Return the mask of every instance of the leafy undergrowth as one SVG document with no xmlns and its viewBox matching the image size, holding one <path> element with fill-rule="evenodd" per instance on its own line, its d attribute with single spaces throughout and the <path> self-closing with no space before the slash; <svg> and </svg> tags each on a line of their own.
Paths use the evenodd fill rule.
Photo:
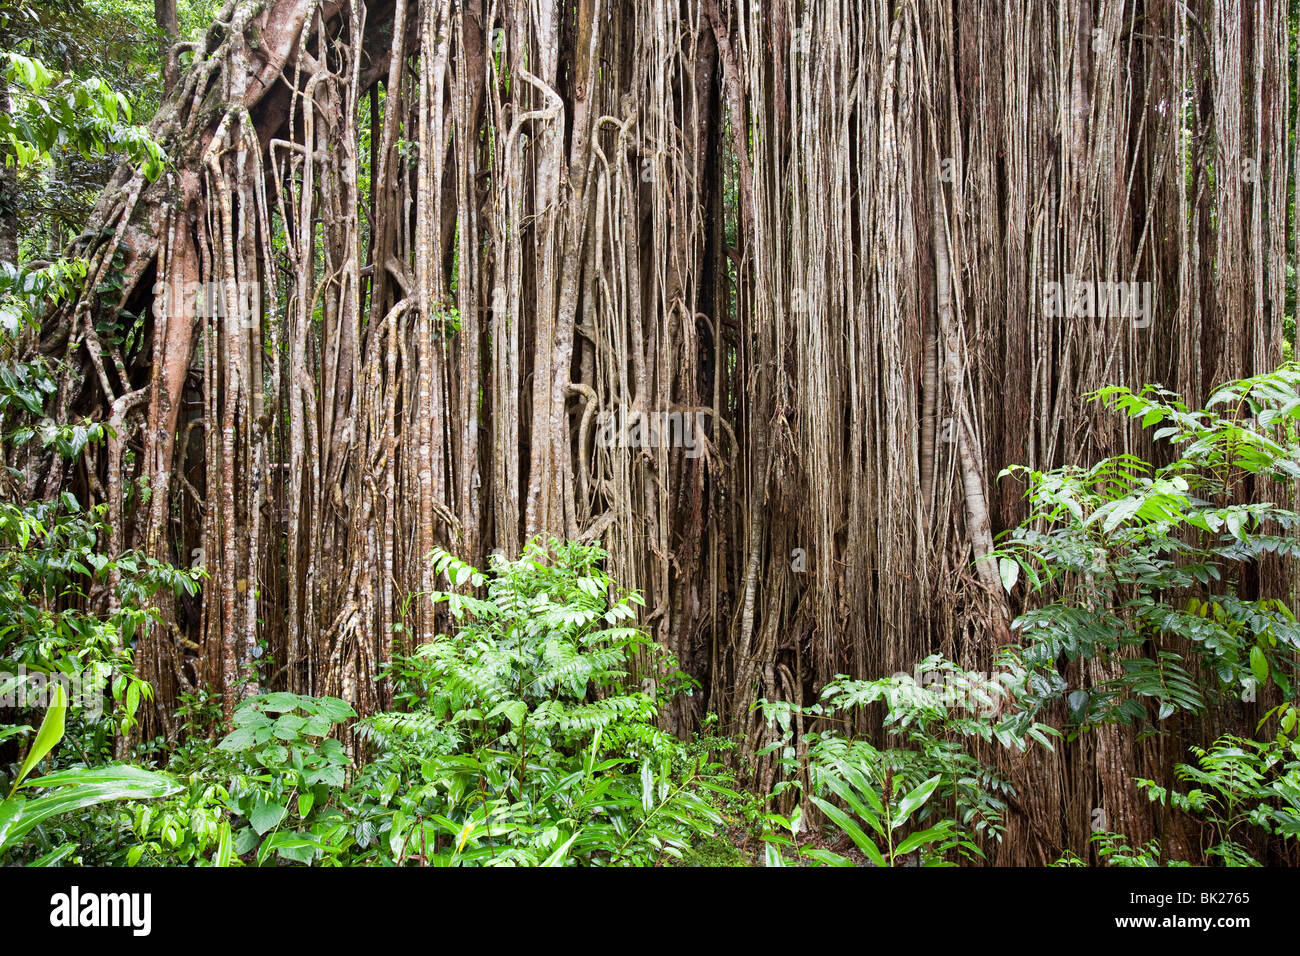
<svg viewBox="0 0 1300 956">
<path fill-rule="evenodd" d="M 741 824 L 719 827 L 715 833 L 695 840 L 675 866 L 703 867 L 766 867 L 766 843 L 749 827 Z M 792 859 L 788 865 L 818 866 L 810 851 L 817 849 L 840 854 L 860 867 L 872 865 L 856 847 L 848 836 L 832 827 L 818 827 L 802 833 L 799 838 L 800 854 Z"/>
<path fill-rule="evenodd" d="M 519 560 L 495 557 L 485 572 L 439 551 L 434 568 L 449 583 L 430 597 L 446 609 L 451 630 L 393 662 L 394 710 L 360 719 L 345 701 L 274 692 L 244 701 L 218 741 L 207 704 L 197 701 L 184 742 L 164 741 L 136 756 L 165 762 L 166 774 L 139 775 L 105 759 L 86 727 L 129 724 L 144 691 L 138 681 L 114 681 L 116 707 L 99 724 L 82 726 L 77 746 L 54 754 L 52 740 L 63 737 L 63 711 L 50 707 L 0 812 L 0 854 L 6 862 L 200 865 L 834 866 L 986 865 L 1003 835 L 1013 785 L 997 768 L 1000 750 L 1013 754 L 1071 743 L 1103 723 L 1136 724 L 1146 735 L 1165 733 L 1170 717 L 1201 716 L 1267 688 L 1279 701 L 1260 720 L 1272 738 L 1252 740 L 1238 734 L 1191 747 L 1195 763 L 1178 764 L 1171 780 L 1136 780 L 1134 786 L 1214 837 L 1202 849 L 1207 861 L 1245 867 L 1292 852 L 1300 832 L 1300 713 L 1295 704 L 1300 623 L 1280 599 L 1240 597 L 1244 567 L 1271 554 L 1299 555 L 1300 514 L 1272 505 L 1235 504 L 1229 492 L 1245 477 L 1290 481 L 1300 474 L 1300 366 L 1230 385 L 1212 395 L 1206 411 L 1189 412 L 1174 395 L 1106 389 L 1098 396 L 1152 427 L 1183 450 L 1175 462 L 1158 470 L 1130 457 L 1027 475 L 1032 511 L 996 555 L 1005 588 L 1024 586 L 1039 606 L 1022 613 L 1013 626 L 1023 646 L 1006 646 L 992 676 L 933 655 L 916 671 L 878 680 L 833 679 L 811 705 L 759 701 L 771 743 L 755 755 L 715 731 L 716 717 L 689 743 L 662 731 L 658 717 L 679 693 L 693 687 L 671 656 L 636 623 L 640 594 L 617 587 L 598 546 L 534 541 Z M 130 664 L 124 648 L 151 588 L 191 589 L 194 579 L 166 569 L 118 562 L 123 609 L 108 622 L 85 615 L 63 617 L 83 629 L 50 630 L 30 599 L 33 582 L 66 586 L 76 566 L 54 573 L 30 541 L 91 554 L 97 518 L 0 510 L 0 543 L 12 539 L 0 604 L 23 611 L 10 616 L 47 640 L 18 642 L 54 654 L 80 643 L 109 671 Z M 1184 863 L 1157 843 L 1132 846 L 1124 834 L 1102 833 L 1060 858 L 1066 864 L 1083 862 L 1075 853 L 1112 867 Z M 772 792 L 747 793 L 754 763 L 776 773 Z M 881 721 L 885 740 L 867 740 L 844 730 Z M 1108 682 L 1088 682 L 1083 662 L 1102 663 Z M 55 774 L 31 774 L 36 761 L 53 756 Z M 1069 715 L 1059 729 L 1039 721 L 1050 712 Z M 0 741 L 30 728 L 0 727 Z"/>
<path fill-rule="evenodd" d="M 431 597 L 447 608 L 456 628 L 396 662 L 391 673 L 400 709 L 360 720 L 344 700 L 272 692 L 242 702 L 231 730 L 216 746 L 197 741 L 172 753 L 167 769 L 183 784 L 180 792 L 150 803 L 125 802 L 63 821 L 60 837 L 78 844 L 77 860 L 88 863 L 201 864 L 635 866 L 662 865 L 684 857 L 694 840 L 710 837 L 725 818 L 715 805 L 744 800 L 709 754 L 662 731 L 655 722 L 660 708 L 686 681 L 669 655 L 634 625 L 640 595 L 618 589 L 601 569 L 606 556 L 599 548 L 553 542 L 532 544 L 517 562 L 496 557 L 486 574 L 440 552 L 434 565 L 451 587 Z M 53 834 L 39 834 L 16 854 L 21 861 L 35 858 Z"/>
</svg>

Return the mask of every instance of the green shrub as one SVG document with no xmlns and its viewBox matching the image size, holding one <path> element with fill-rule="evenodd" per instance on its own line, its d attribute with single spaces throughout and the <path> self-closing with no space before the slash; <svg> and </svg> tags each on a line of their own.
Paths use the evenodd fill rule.
<svg viewBox="0 0 1300 956">
<path fill-rule="evenodd" d="M 401 709 L 358 720 L 343 700 L 274 693 L 252 698 L 237 708 L 233 729 L 215 749 L 200 742 L 183 751 L 190 787 L 156 806 L 119 809 L 114 824 L 129 850 L 108 854 L 127 863 L 378 865 L 650 865 L 681 857 L 694 840 L 709 835 L 723 818 L 711 801 L 741 801 L 706 755 L 657 728 L 661 692 L 645 690 L 638 681 L 651 676 L 660 688 L 681 684 L 671 657 L 632 624 L 640 595 L 617 590 L 599 566 L 606 557 L 598 548 L 552 542 L 531 545 L 517 562 L 495 559 L 486 575 L 440 551 L 435 565 L 455 589 L 432 595 L 459 627 L 395 661 L 391 669 Z"/>
<path fill-rule="evenodd" d="M 1299 556 L 1300 542 L 1292 535 L 1300 515 L 1271 503 L 1239 503 L 1246 479 L 1267 479 L 1291 484 L 1300 472 L 1300 366 L 1288 365 L 1273 373 L 1222 386 L 1211 395 L 1204 411 L 1191 411 L 1173 394 L 1151 385 L 1136 393 L 1124 388 L 1104 388 L 1092 396 L 1137 419 L 1180 453 L 1171 464 L 1157 469 L 1131 455 L 1112 457 L 1088 468 L 1069 466 L 1042 473 L 1017 467 L 1005 472 L 1027 478 L 1030 515 L 1004 542 L 999 553 L 1004 585 L 1011 592 L 1022 578 L 1041 605 L 1025 611 L 1014 624 L 1024 644 L 1023 662 L 1034 672 L 1028 688 L 1040 703 L 1063 697 L 1079 730 L 1108 720 L 1143 724 L 1162 721 L 1180 711 L 1204 713 L 1209 699 L 1249 698 L 1256 687 L 1271 679 L 1287 698 L 1294 694 L 1300 626 L 1290 608 L 1278 597 L 1244 597 L 1242 578 L 1249 566 L 1272 555 Z M 1096 660 L 1108 679 L 1089 682 L 1084 672 L 1058 667 L 1058 661 Z"/>
<path fill-rule="evenodd" d="M 800 762 L 791 743 L 791 720 L 796 708 L 785 702 L 760 701 L 765 717 L 779 726 L 782 738 L 767 751 L 780 750 L 785 779 L 773 794 L 795 789 L 853 843 L 870 864 L 894 866 L 914 851 L 925 865 L 951 862 L 952 856 L 981 859 L 980 839 L 1001 840 L 1006 796 L 1015 793 L 1009 781 L 972 753 L 971 743 L 983 742 L 1023 751 L 1036 742 L 1050 749 L 1055 730 L 1037 722 L 1013 704 L 1026 676 L 1009 657 L 1001 678 L 969 672 L 937 655 L 924 660 L 918 669 L 923 679 L 905 673 L 870 682 L 839 677 L 824 688 L 818 702 L 801 710 L 812 730 L 805 734 L 806 756 Z M 769 844 L 768 865 L 781 865 L 783 850 L 794 850 L 799 858 L 832 865 L 849 865 L 851 860 L 822 848 L 799 846 L 804 814 L 802 802 L 790 817 L 769 813 L 764 838 Z M 885 728 L 897 745 L 884 749 L 840 729 L 856 725 L 857 712 L 879 702 L 886 707 Z"/>
<path fill-rule="evenodd" d="M 693 838 L 722 821 L 707 795 L 737 796 L 711 778 L 716 771 L 701 757 L 687 761 L 685 745 L 656 726 L 659 696 L 641 688 L 639 680 L 670 686 L 678 679 L 672 658 L 633 624 L 640 595 L 618 590 L 601 568 L 606 553 L 595 547 L 554 542 L 531 544 L 516 562 L 494 556 L 486 575 L 440 551 L 434 566 L 454 587 L 432 597 L 446 606 L 458 629 L 425 645 L 395 666 L 399 699 L 407 709 L 363 721 L 363 733 L 385 752 L 378 763 L 395 771 L 376 792 L 359 843 L 369 837 L 398 864 L 414 857 L 434 865 L 508 864 L 531 865 L 649 865 L 680 856 Z M 484 589 L 480 598 L 463 589 Z"/>
</svg>

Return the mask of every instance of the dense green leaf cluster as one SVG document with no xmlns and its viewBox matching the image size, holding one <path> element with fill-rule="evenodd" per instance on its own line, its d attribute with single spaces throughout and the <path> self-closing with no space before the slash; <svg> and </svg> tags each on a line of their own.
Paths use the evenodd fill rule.
<svg viewBox="0 0 1300 956">
<path fill-rule="evenodd" d="M 410 854 L 415 846 L 428 862 L 451 864 L 649 864 L 680 856 L 691 839 L 722 821 L 705 794 L 730 792 L 711 779 L 711 768 L 686 760 L 683 745 L 655 725 L 660 700 L 635 682 L 671 684 L 676 664 L 633 623 L 640 594 L 618 590 L 601 568 L 607 555 L 595 547 L 552 541 L 531 544 L 516 562 L 495 555 L 486 575 L 443 552 L 434 554 L 435 568 L 454 588 L 432 596 L 447 607 L 459 629 L 419 648 L 395 668 L 400 698 L 410 713 L 381 715 L 365 723 L 398 765 L 414 751 L 419 757 L 418 773 L 399 785 L 407 807 L 376 822 L 375 833 Z"/>
<path fill-rule="evenodd" d="M 1034 672 L 1029 687 L 1041 703 L 1064 696 L 1077 727 L 1113 720 L 1140 723 L 1162 721 L 1178 712 L 1204 713 L 1210 700 L 1248 698 L 1270 678 L 1288 698 L 1294 691 L 1300 630 L 1293 612 L 1278 596 L 1251 596 L 1242 584 L 1251 566 L 1273 555 L 1300 556 L 1300 514 L 1276 504 L 1249 500 L 1266 479 L 1285 489 L 1300 473 L 1300 366 L 1286 365 L 1275 372 L 1218 388 L 1202 410 L 1191 410 L 1163 388 L 1105 388 L 1093 396 L 1154 429 L 1153 438 L 1177 452 L 1173 462 L 1157 469 L 1130 455 L 1108 458 L 1091 467 L 1069 466 L 1044 473 L 1015 467 L 1003 473 L 1026 477 L 1031 514 L 1003 543 L 999 553 L 1004 585 L 1011 592 L 1023 578 L 1031 594 L 1046 600 L 1022 614 L 1015 624 L 1024 646 L 1023 661 Z M 1097 660 L 1110 679 L 1090 681 L 1067 665 L 1080 660 Z"/>
<path fill-rule="evenodd" d="M 693 842 L 723 822 L 714 802 L 739 800 L 707 758 L 656 726 L 659 698 L 638 683 L 643 678 L 670 686 L 675 668 L 670 656 L 631 623 L 641 596 L 617 589 L 601 568 L 606 557 L 598 548 L 555 542 L 531 544 L 517 562 L 496 558 L 485 574 L 440 551 L 433 560 L 452 588 L 432 596 L 447 607 L 457 628 L 394 663 L 392 673 L 401 709 L 358 720 L 347 702 L 275 692 L 247 699 L 236 710 L 233 729 L 214 747 L 201 741 L 173 759 L 171 769 L 189 785 L 161 802 L 98 810 L 97 831 L 113 835 L 83 849 L 82 861 L 135 864 L 490 865 L 652 865 L 680 858 Z"/>
<path fill-rule="evenodd" d="M 974 744 L 984 743 L 1022 752 L 1035 743 L 1051 749 L 1056 730 L 1036 721 L 1016 703 L 1027 675 L 1010 656 L 996 677 L 968 671 L 936 654 L 922 661 L 917 675 L 901 674 L 870 682 L 839 677 L 824 688 L 818 702 L 799 709 L 785 702 L 761 701 L 765 716 L 781 730 L 780 740 L 767 749 L 779 752 L 787 780 L 776 788 L 803 791 L 808 801 L 845 834 L 871 865 L 893 865 L 915 852 L 926 865 L 950 863 L 954 857 L 982 859 L 981 840 L 1001 838 L 1006 800 L 1015 790 L 1002 774 L 975 754 Z M 823 848 L 798 845 L 802 803 L 790 817 L 770 813 L 765 838 L 771 846 L 794 849 L 799 857 L 833 865 L 850 865 L 851 859 Z M 883 749 L 841 728 L 858 725 L 859 712 L 875 704 L 885 705 L 884 725 L 897 745 Z M 800 762 L 789 731 L 796 709 L 816 728 L 805 733 L 806 754 Z M 783 858 L 769 850 L 770 865 Z"/>
<path fill-rule="evenodd" d="M 28 166 L 46 161 L 50 153 L 59 148 L 74 150 L 86 157 L 119 150 L 124 153 L 152 180 L 163 171 L 164 151 L 143 126 L 131 124 L 132 113 L 129 101 L 101 78 L 71 79 L 58 76 L 38 60 L 12 51 L 0 51 L 0 74 L 8 85 L 6 92 L 12 110 L 0 114 L 0 140 L 18 167 Z"/>
</svg>

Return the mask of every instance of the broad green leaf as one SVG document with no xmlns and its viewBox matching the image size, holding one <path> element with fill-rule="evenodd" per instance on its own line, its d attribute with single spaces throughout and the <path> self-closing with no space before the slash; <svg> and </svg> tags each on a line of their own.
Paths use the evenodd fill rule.
<svg viewBox="0 0 1300 956">
<path fill-rule="evenodd" d="M 935 775 L 917 786 L 900 801 L 896 818 L 896 825 L 900 825 L 910 817 L 912 813 L 926 802 L 936 789 L 941 779 L 939 775 Z"/>
<path fill-rule="evenodd" d="M 1256 679 L 1262 683 L 1267 680 L 1269 673 L 1269 666 L 1266 658 L 1260 647 L 1255 646 L 1250 649 L 1250 667 Z"/>
<path fill-rule="evenodd" d="M 812 847 L 802 850 L 804 856 L 833 867 L 850 867 L 854 865 L 851 860 L 832 851 L 816 847 Z"/>
<path fill-rule="evenodd" d="M 318 712 L 333 722 L 338 723 L 355 717 L 356 713 L 352 706 L 342 699 L 333 697 L 323 697 L 318 699 Z"/>
<path fill-rule="evenodd" d="M 287 808 L 277 803 L 264 802 L 256 804 L 249 814 L 249 822 L 259 836 L 263 835 L 281 822 L 287 814 Z"/>
<path fill-rule="evenodd" d="M 292 711 L 300 706 L 300 699 L 298 695 L 286 692 L 276 692 L 265 696 L 260 701 L 260 705 L 263 710 L 271 713 Z"/>
<path fill-rule="evenodd" d="M 165 797 L 181 791 L 180 785 L 164 775 L 125 765 L 112 765 L 104 767 L 63 771 L 26 781 L 23 786 L 49 788 L 51 792 L 22 802 L 10 817 L 8 809 L 0 809 L 0 850 L 18 840 L 35 826 L 54 816 L 112 800 L 125 799 L 141 800 Z M 22 801 L 22 797 L 12 797 L 2 805 L 6 808 L 14 801 Z"/>
<path fill-rule="evenodd" d="M 540 865 L 543 867 L 563 867 L 568 851 L 581 831 L 580 829 L 567 839 L 550 854 Z"/>
<path fill-rule="evenodd" d="M 1020 566 L 1018 562 L 1008 558 L 1001 558 L 999 561 L 999 570 L 1002 584 L 1006 592 L 1010 593 L 1013 589 L 1018 579 L 1020 571 Z"/>
<path fill-rule="evenodd" d="M 69 856 L 78 846 L 73 842 L 66 842 L 28 864 L 29 867 L 40 868 L 53 866 Z M 136 849 L 143 850 L 143 846 Z"/>
<path fill-rule="evenodd" d="M 947 820 L 943 824 L 914 833 L 905 838 L 895 849 L 896 856 L 904 855 L 924 845 L 942 840 L 949 836 L 951 831 Z"/>
<path fill-rule="evenodd" d="M 834 793 L 844 800 L 858 817 L 867 823 L 881 836 L 885 837 L 885 829 L 878 813 L 874 812 L 865 805 L 858 792 L 856 792 L 844 782 L 833 777 L 827 777 L 825 783 Z M 860 793 L 876 797 L 872 789 L 868 787 Z"/>
<path fill-rule="evenodd" d="M 226 736 L 218 745 L 218 750 L 236 752 L 244 750 L 254 745 L 255 741 L 255 730 L 251 727 L 239 727 Z"/>
<path fill-rule="evenodd" d="M 886 866 L 884 859 L 878 848 L 854 821 L 840 808 L 831 803 L 816 796 L 809 797 L 817 807 L 837 824 L 840 828 L 870 860 L 878 866 Z"/>
<path fill-rule="evenodd" d="M 654 780 L 648 759 L 642 764 L 640 782 L 641 780 L 641 793 L 642 807 L 645 813 L 649 814 L 654 804 Z"/>
<path fill-rule="evenodd" d="M 218 846 L 213 858 L 213 865 L 217 867 L 229 867 L 232 859 L 232 838 L 230 825 L 228 820 L 221 820 L 218 831 Z"/>
<path fill-rule="evenodd" d="M 50 751 L 63 738 L 68 705 L 66 692 L 61 683 L 52 684 L 53 690 L 53 698 L 43 720 L 33 744 L 16 777 L 10 795 L 14 793 L 37 763 L 47 755 Z"/>
</svg>

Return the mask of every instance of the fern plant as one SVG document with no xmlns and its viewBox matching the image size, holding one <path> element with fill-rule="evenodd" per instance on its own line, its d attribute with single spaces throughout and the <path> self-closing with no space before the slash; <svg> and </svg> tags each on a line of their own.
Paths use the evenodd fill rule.
<svg viewBox="0 0 1300 956">
<path fill-rule="evenodd" d="M 873 865 L 892 865 L 917 850 L 925 864 L 942 864 L 954 855 L 972 859 L 981 858 L 980 839 L 1001 840 L 1006 799 L 1015 793 L 1008 779 L 974 755 L 972 744 L 985 743 L 1022 751 L 1036 743 L 1051 749 L 1056 730 L 1038 722 L 1016 703 L 1027 675 L 1010 656 L 999 678 L 968 671 L 936 654 L 921 662 L 918 675 L 900 674 L 870 682 L 839 677 L 825 687 L 818 702 L 802 709 L 805 720 L 829 725 L 804 734 L 808 748 L 802 767 L 789 743 L 794 706 L 786 702 L 760 701 L 766 718 L 780 727 L 780 738 L 767 752 L 780 751 L 786 779 L 775 790 L 806 790 L 806 799 L 834 824 Z M 797 807 L 791 818 L 769 813 L 764 836 L 770 847 L 796 847 L 799 857 L 833 865 L 847 865 L 848 859 L 828 851 L 797 845 L 803 815 Z M 852 726 L 858 711 L 880 703 L 886 707 L 884 724 L 896 746 L 878 750 L 870 741 L 844 734 L 838 726 Z M 769 850 L 769 864 L 779 859 Z"/>
<path fill-rule="evenodd" d="M 1188 867 L 1190 863 L 1172 860 L 1162 863 L 1160 858 L 1162 853 L 1159 841 L 1154 839 L 1135 847 L 1131 845 L 1125 835 L 1102 830 L 1093 834 L 1089 842 L 1094 845 L 1098 858 L 1104 866 L 1121 868 L 1176 867 Z M 1059 867 L 1085 867 L 1087 862 L 1068 850 L 1053 865 Z"/>
<path fill-rule="evenodd" d="M 670 655 L 634 625 L 641 595 L 617 588 L 601 567 L 607 555 L 597 547 L 553 541 L 531 543 L 516 562 L 494 555 L 486 574 L 441 550 L 433 555 L 434 568 L 451 586 L 431 597 L 446 608 L 456 628 L 394 664 L 397 699 L 404 709 L 361 722 L 361 733 L 383 751 L 368 775 L 375 799 L 359 801 L 359 836 L 378 858 L 446 865 L 652 864 L 680 856 L 695 836 L 709 832 L 721 820 L 708 795 L 729 793 L 704 760 L 684 761 L 685 746 L 655 724 L 661 700 L 638 682 L 671 686 L 677 668 Z"/>
<path fill-rule="evenodd" d="M 1174 770 L 1178 779 L 1192 787 L 1181 792 L 1146 779 L 1136 779 L 1137 786 L 1153 800 L 1200 818 L 1209 826 L 1213 841 L 1205 850 L 1206 856 L 1219 858 L 1227 866 L 1260 866 L 1250 849 L 1251 838 L 1266 835 L 1290 839 L 1300 838 L 1300 746 L 1293 741 L 1261 743 L 1233 736 L 1223 736 L 1209 748 L 1191 747 L 1197 758 L 1196 764 L 1179 763 Z"/>
<path fill-rule="evenodd" d="M 917 829 L 911 825 L 941 782 L 937 774 L 906 793 L 896 792 L 893 771 L 885 770 L 877 780 L 868 775 L 879 771 L 880 764 L 870 760 L 859 764 L 842 758 L 815 764 L 813 790 L 808 799 L 847 836 L 872 866 L 895 866 L 910 853 L 921 850 L 926 865 L 943 863 L 943 852 L 959 846 L 978 853 L 978 848 L 958 835 L 952 819 L 940 819 L 929 827 Z M 822 847 L 797 845 L 802 814 L 798 808 L 790 819 L 772 813 L 767 820 L 789 831 L 790 839 L 770 829 L 763 836 L 767 845 L 766 860 L 769 866 L 784 866 L 784 859 L 778 847 L 794 847 L 798 856 L 836 867 L 853 866 L 852 859 Z M 818 796 L 817 790 L 840 802 Z"/>
</svg>

